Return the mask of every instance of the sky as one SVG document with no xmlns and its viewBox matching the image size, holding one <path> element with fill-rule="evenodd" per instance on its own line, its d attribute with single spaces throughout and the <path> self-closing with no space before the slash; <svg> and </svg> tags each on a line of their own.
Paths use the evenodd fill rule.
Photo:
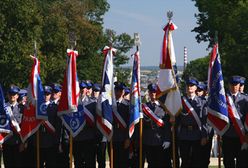
<svg viewBox="0 0 248 168">
<path fill-rule="evenodd" d="M 113 29 L 117 34 L 126 33 L 133 37 L 135 33 L 139 33 L 141 41 L 140 52 L 141 62 L 141 66 L 158 66 L 160 58 L 161 47 L 164 34 L 163 27 L 168 23 L 167 12 L 169 11 L 173 11 L 172 21 L 178 28 L 172 33 L 176 57 L 177 65 L 183 65 L 184 47 L 188 48 L 187 49 L 187 56 L 188 63 L 192 60 L 206 56 L 210 52 L 207 48 L 208 44 L 203 42 L 199 43 L 195 40 L 196 33 L 190 31 L 195 27 L 197 27 L 197 21 L 194 15 L 198 13 L 198 9 L 194 6 L 194 2 L 190 0 L 107 0 L 110 5 L 109 11 L 105 14 L 104 19 L 104 29 Z M 126 54 L 130 55 L 135 52 L 135 47 Z"/>
</svg>

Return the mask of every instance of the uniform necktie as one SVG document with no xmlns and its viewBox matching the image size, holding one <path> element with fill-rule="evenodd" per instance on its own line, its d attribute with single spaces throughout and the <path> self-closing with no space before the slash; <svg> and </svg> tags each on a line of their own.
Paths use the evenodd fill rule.
<svg viewBox="0 0 248 168">
<path fill-rule="evenodd" d="M 233 98 L 234 103 L 236 99 L 236 96 L 235 95 L 232 96 Z"/>
<path fill-rule="evenodd" d="M 11 109 L 13 112 L 14 107 L 15 106 L 11 105 Z"/>
</svg>

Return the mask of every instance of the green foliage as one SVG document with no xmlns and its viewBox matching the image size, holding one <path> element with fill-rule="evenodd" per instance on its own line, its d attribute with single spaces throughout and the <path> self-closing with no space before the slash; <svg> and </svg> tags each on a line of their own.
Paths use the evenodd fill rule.
<svg viewBox="0 0 248 168">
<path fill-rule="evenodd" d="M 230 1 L 226 0 L 217 0 L 213 1 L 205 0 L 193 0 L 200 13 L 196 15 L 198 27 L 193 29 L 194 32 L 198 33 L 196 38 L 198 42 L 205 41 L 209 41 L 210 48 L 214 42 L 214 35 L 217 30 L 218 34 L 219 50 L 221 56 L 222 66 L 224 76 L 228 77 L 236 74 L 244 76 L 247 78 L 248 70 L 248 66 L 246 65 L 248 61 L 248 57 L 246 55 L 248 51 L 248 46 L 247 48 L 248 40 L 248 1 L 244 0 L 234 0 Z"/>
<path fill-rule="evenodd" d="M 185 80 L 189 78 L 190 77 L 194 77 L 199 81 L 207 81 L 208 75 L 209 56 L 201 58 L 200 58 L 190 62 L 191 63 L 187 64 L 185 71 L 184 70 L 182 78 Z"/>
<path fill-rule="evenodd" d="M 61 83 L 64 75 L 67 56 L 66 55 L 66 49 L 73 47 L 71 41 L 77 41 L 76 49 L 79 53 L 77 61 L 78 76 L 80 80 L 87 79 L 97 82 L 101 81 L 102 66 L 104 58 L 101 51 L 108 42 L 108 36 L 103 30 L 103 15 L 107 12 L 110 7 L 106 0 L 34 0 L 18 0 L 16 1 L 6 0 L 0 2 L 0 69 L 0 83 L 8 88 L 10 84 L 15 84 L 21 87 L 27 87 L 32 61 L 28 56 L 34 53 L 34 41 L 37 41 L 37 49 L 41 67 L 41 77 L 44 84 L 55 83 Z M 125 54 L 133 45 L 133 41 L 131 37 L 125 33 L 118 35 L 112 30 L 114 36 L 113 47 L 118 49 L 115 59 L 116 67 L 126 63 L 129 58 Z M 74 40 L 71 39 L 73 35 Z"/>
</svg>

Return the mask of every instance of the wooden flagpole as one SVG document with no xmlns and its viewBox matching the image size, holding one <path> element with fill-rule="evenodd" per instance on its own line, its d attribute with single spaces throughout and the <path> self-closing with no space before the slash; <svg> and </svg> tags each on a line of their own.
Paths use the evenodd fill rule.
<svg viewBox="0 0 248 168">
<path fill-rule="evenodd" d="M 175 117 L 173 116 L 171 116 L 171 120 L 170 121 L 172 125 L 172 147 L 173 161 L 173 168 L 176 168 L 176 154 L 175 139 Z"/>
<path fill-rule="evenodd" d="M 113 159 L 113 142 L 111 138 L 110 143 L 110 168 L 114 168 Z"/>
<path fill-rule="evenodd" d="M 39 132 L 39 128 L 36 134 L 36 154 L 37 164 L 37 168 L 40 168 L 40 148 L 39 143 L 40 145 L 39 138 L 40 140 Z"/>
<path fill-rule="evenodd" d="M 139 127 L 140 125 L 139 134 L 139 168 L 142 168 L 143 166 L 143 147 L 142 143 L 143 137 L 143 116 L 141 112 L 140 112 L 140 116 Z M 141 44 L 140 40 L 139 33 L 134 33 L 134 38 L 137 52 L 139 51 L 139 47 Z M 139 85 L 140 87 L 140 79 L 138 79 Z M 140 105 L 140 110 L 142 109 L 141 104 Z M 140 67 L 140 63 L 139 61 L 139 65 Z M 139 97 L 140 99 L 141 101 L 141 97 Z M 139 59 L 140 61 L 140 58 Z"/>
<path fill-rule="evenodd" d="M 70 133 L 70 146 L 69 151 L 70 149 L 69 153 L 70 157 L 70 168 L 74 167 L 73 166 L 73 160 L 72 162 L 73 158 L 73 140 L 72 133 Z"/>
<path fill-rule="evenodd" d="M 36 135 L 36 156 L 37 164 L 37 168 L 40 168 L 40 140 L 39 142 L 40 138 L 40 132 L 38 128 Z M 34 57 L 37 57 L 37 48 L 36 41 L 34 41 Z"/>
<path fill-rule="evenodd" d="M 143 166 L 143 162 L 142 149 L 143 151 L 142 146 L 143 132 L 143 118 L 140 118 L 140 128 L 139 143 L 139 168 L 142 168 Z"/>
<path fill-rule="evenodd" d="M 221 136 L 217 135 L 217 139 L 218 149 L 218 168 L 221 168 L 221 148 L 220 141 L 220 137 Z"/>
</svg>

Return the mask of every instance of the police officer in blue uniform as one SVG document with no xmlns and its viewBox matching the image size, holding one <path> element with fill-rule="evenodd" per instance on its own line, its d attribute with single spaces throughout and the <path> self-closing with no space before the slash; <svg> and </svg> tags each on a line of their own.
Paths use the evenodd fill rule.
<svg viewBox="0 0 248 168">
<path fill-rule="evenodd" d="M 21 165 L 22 163 L 22 157 L 21 153 L 19 149 L 22 144 L 21 141 L 19 134 L 14 130 L 11 131 L 13 131 L 13 135 L 3 143 L 3 159 L 5 168 L 17 167 Z M 6 104 L 7 106 L 11 108 L 11 110 L 12 114 L 20 126 L 22 118 L 22 113 L 23 113 L 20 109 L 20 107 L 17 101 L 17 100 L 19 96 L 18 94 L 20 90 L 19 87 L 15 86 L 11 86 L 8 92 L 8 101 Z"/>
<path fill-rule="evenodd" d="M 114 119 L 113 124 L 113 135 L 112 139 L 113 145 L 113 163 L 115 168 L 128 168 L 129 164 L 129 146 L 130 144 L 128 124 L 129 116 L 129 101 L 123 98 L 124 92 L 124 90 L 126 86 L 124 83 L 120 82 L 115 82 L 115 92 L 117 107 L 117 112 L 121 118 L 122 118 L 126 125 L 126 127 L 124 127 L 121 123 Z"/>
<path fill-rule="evenodd" d="M 211 154 L 212 144 L 213 137 L 215 133 L 214 134 L 214 129 L 207 123 L 206 122 L 207 137 L 207 141 L 206 145 L 204 145 L 203 144 L 201 153 L 202 157 L 201 156 L 202 160 L 201 163 L 202 163 L 201 167 L 204 168 L 208 168 L 209 162 L 210 164 L 210 158 Z M 203 82 L 198 82 L 196 93 L 197 96 L 201 98 L 205 101 L 207 101 L 207 85 Z"/>
<path fill-rule="evenodd" d="M 181 166 L 182 168 L 201 167 L 202 164 L 201 151 L 203 145 L 206 145 L 207 141 L 206 118 L 207 114 L 206 113 L 206 102 L 201 98 L 197 96 L 195 92 L 197 88 L 198 82 L 196 79 L 191 77 L 186 82 L 186 95 L 182 98 L 183 106 L 183 110 L 177 118 L 178 128 L 179 148 L 181 160 L 182 161 Z"/>
<path fill-rule="evenodd" d="M 247 93 L 244 92 L 245 84 L 246 78 L 241 76 L 240 77 L 240 86 L 239 90 L 241 94 L 245 94 L 247 97 Z"/>
<path fill-rule="evenodd" d="M 86 120 L 86 124 L 82 130 L 73 140 L 73 150 L 74 162 L 75 168 L 92 168 L 96 167 L 96 152 L 97 134 L 97 130 L 96 123 L 97 122 L 93 121 Z M 90 112 L 94 119 L 95 121 L 96 117 L 96 99 L 93 99 L 89 93 L 87 91 L 92 88 L 92 84 L 90 84 L 86 82 L 81 83 L 80 85 L 81 89 L 88 89 L 83 92 L 80 93 L 88 93 L 84 95 L 80 99 L 79 103 L 84 105 L 84 109 L 88 108 L 87 109 L 89 113 Z"/>
<path fill-rule="evenodd" d="M 96 148 L 96 155 L 98 166 L 100 168 L 105 168 L 106 166 L 106 153 L 107 141 L 106 136 L 105 138 L 99 130 L 97 132 L 97 138 L 96 136 L 97 141 Z M 93 87 L 92 90 L 93 88 L 92 98 L 96 100 L 96 102 L 98 98 L 101 90 L 101 85 L 97 83 L 94 83 Z"/>
<path fill-rule="evenodd" d="M 169 121 L 169 114 L 166 113 L 162 108 L 156 98 L 157 85 L 155 84 L 149 84 L 148 86 L 149 98 L 150 99 L 146 104 L 150 109 L 158 118 L 163 120 L 164 124 L 163 126 L 156 125 L 156 121 L 152 120 L 149 116 L 144 113 L 143 128 L 143 158 L 147 160 L 149 168 L 153 168 L 157 167 L 162 168 L 166 168 L 171 167 L 171 155 L 170 151 L 171 141 L 171 125 Z"/>
<path fill-rule="evenodd" d="M 228 130 L 226 131 L 222 137 L 223 145 L 222 145 L 224 160 L 224 166 L 229 168 L 234 167 L 248 167 L 247 160 L 247 149 L 241 150 L 241 148 L 242 144 L 241 144 L 239 136 L 235 129 L 234 125 L 230 117 L 229 118 L 229 122 L 230 122 Z M 245 95 L 240 93 L 239 91 L 240 83 L 240 76 L 231 76 L 229 80 L 229 90 L 227 93 L 227 95 L 232 97 L 233 99 L 234 104 L 241 119 L 242 123 L 244 123 L 245 117 L 247 114 L 248 105 L 247 100 Z"/>
</svg>

